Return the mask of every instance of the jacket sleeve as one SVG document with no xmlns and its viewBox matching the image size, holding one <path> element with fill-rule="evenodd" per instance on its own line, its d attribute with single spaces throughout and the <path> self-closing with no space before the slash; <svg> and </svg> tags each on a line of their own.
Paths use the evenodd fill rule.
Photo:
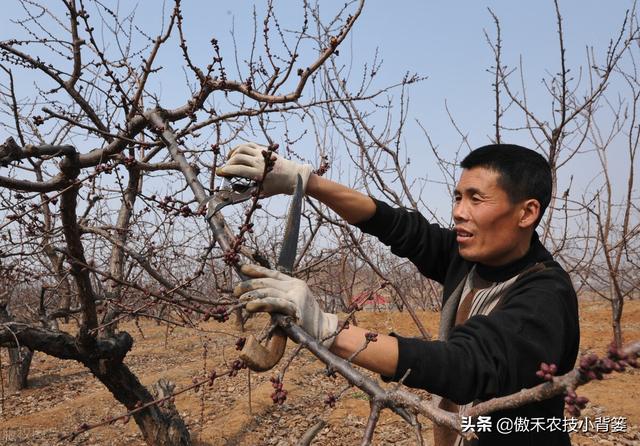
<svg viewBox="0 0 640 446">
<path fill-rule="evenodd" d="M 407 258 L 416 265 L 419 271 L 428 278 L 444 283 L 446 273 L 453 254 L 457 252 L 457 243 L 455 239 L 455 232 L 441 227 L 436 224 L 430 224 L 421 213 L 401 208 L 393 208 L 381 201 L 374 199 L 376 206 L 376 212 L 369 220 L 354 225 L 364 232 L 376 237 L 384 244 L 390 247 L 392 253 L 400 257 Z"/>
<path fill-rule="evenodd" d="M 410 387 L 421 388 L 450 399 L 459 404 L 465 404 L 477 399 L 486 400 L 493 397 L 507 395 L 543 382 L 535 374 L 542 362 L 557 364 L 560 374 L 568 372 L 574 365 L 578 350 L 579 336 L 577 302 L 573 288 L 564 280 L 546 276 L 530 282 L 510 291 L 499 306 L 489 316 L 475 316 L 453 329 L 448 341 L 424 341 L 419 339 L 398 337 L 399 349 L 399 361 L 395 376 L 390 379 L 397 381 L 411 368 L 410 373 L 403 383 Z"/>
</svg>

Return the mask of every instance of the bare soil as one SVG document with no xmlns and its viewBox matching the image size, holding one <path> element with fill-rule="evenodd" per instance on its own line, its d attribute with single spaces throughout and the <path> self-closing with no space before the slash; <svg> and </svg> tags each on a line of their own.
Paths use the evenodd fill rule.
<svg viewBox="0 0 640 446">
<path fill-rule="evenodd" d="M 275 406 L 269 397 L 273 389 L 268 379 L 276 373 L 257 374 L 242 370 L 238 376 L 218 378 L 213 386 L 177 395 L 175 404 L 189 426 L 195 444 L 202 446 L 227 445 L 292 445 L 321 418 L 328 422 L 316 437 L 314 445 L 350 445 L 359 443 L 369 410 L 367 398 L 360 390 L 346 387 L 344 379 L 327 377 L 321 363 L 306 351 L 294 359 L 285 376 L 288 398 L 282 406 Z M 0 415 L 0 445 L 145 445 L 134 421 L 125 424 L 121 421 L 83 433 L 71 441 L 59 442 L 59 436 L 73 432 L 83 423 L 91 424 L 124 413 L 124 409 L 90 373 L 78 363 L 59 360 L 37 352 L 34 356 L 29 388 L 20 392 L 4 391 Z M 167 329 L 152 322 L 128 323 L 121 326 L 136 338 L 136 344 L 125 360 L 146 386 L 163 377 L 175 382 L 178 390 L 191 384 L 194 378 L 201 378 L 213 369 L 222 370 L 237 357 L 235 343 L 238 337 L 247 335 L 235 330 L 231 321 L 224 324 L 208 322 L 199 325 L 199 331 L 183 328 Z M 599 417 L 624 417 L 627 425 L 626 432 L 611 433 L 599 432 L 592 425 L 587 431 L 572 435 L 574 445 L 640 445 L 640 370 L 631 370 L 582 387 L 578 392 L 592 401 L 582 415 L 592 421 Z M 610 308 L 601 302 L 581 304 L 582 352 L 603 353 L 611 338 Z M 358 316 L 358 324 L 383 333 L 394 331 L 406 335 L 419 334 L 407 313 L 365 313 Z M 385 410 L 376 430 L 374 444 L 415 444 L 414 432 L 397 416 Z M 640 301 L 626 302 L 623 325 L 626 341 L 640 340 Z M 426 312 L 419 315 L 436 334 L 438 314 Z M 323 402 L 328 392 L 342 393 L 334 409 L 326 407 Z M 422 419 L 425 444 L 432 444 L 431 423 Z M 264 320 L 256 319 L 249 322 L 248 331 L 256 332 L 264 325 Z M 1 363 L 6 366 L 8 359 L 4 350 Z M 295 348 L 289 342 L 288 353 Z"/>
</svg>

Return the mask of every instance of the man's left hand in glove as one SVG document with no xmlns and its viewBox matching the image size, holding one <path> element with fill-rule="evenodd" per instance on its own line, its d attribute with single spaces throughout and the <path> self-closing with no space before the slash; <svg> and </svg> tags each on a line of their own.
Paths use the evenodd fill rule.
<svg viewBox="0 0 640 446">
<path fill-rule="evenodd" d="M 234 294 L 239 297 L 241 302 L 246 302 L 246 311 L 251 312 L 258 312 L 281 313 L 293 317 L 300 326 L 309 334 L 329 348 L 333 342 L 338 323 L 337 315 L 329 313 L 322 312 L 315 298 L 305 282 L 277 271 L 254 265 L 247 264 L 242 266 L 242 272 L 253 278 L 240 283 L 234 289 Z"/>
<path fill-rule="evenodd" d="M 338 319 L 337 315 L 323 312 L 305 282 L 282 273 L 255 265 L 246 264 L 242 266 L 241 272 L 253 278 L 235 285 L 234 294 L 247 304 L 245 309 L 249 312 L 272 312 L 290 315 L 308 333 L 321 342 L 335 354 L 346 359 L 362 347 L 369 330 L 352 325 L 336 334 Z M 378 334 L 376 342 L 370 344 L 353 359 L 354 363 L 385 376 L 394 376 L 398 362 L 398 343 L 395 337 Z"/>
</svg>

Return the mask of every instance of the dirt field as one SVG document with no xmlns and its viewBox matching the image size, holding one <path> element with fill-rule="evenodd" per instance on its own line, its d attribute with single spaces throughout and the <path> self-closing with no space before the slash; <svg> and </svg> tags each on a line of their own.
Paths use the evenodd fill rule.
<svg viewBox="0 0 640 446">
<path fill-rule="evenodd" d="M 235 378 L 219 378 L 212 387 L 196 393 L 192 391 L 176 397 L 176 405 L 190 427 L 195 444 L 203 446 L 224 445 L 292 445 L 321 417 L 329 422 L 318 435 L 314 444 L 331 445 L 358 445 L 368 411 L 368 400 L 358 389 L 346 388 L 344 380 L 325 377 L 319 361 L 306 352 L 294 360 L 285 377 L 285 387 L 289 393 L 284 406 L 274 406 L 269 396 L 272 390 L 269 380 L 273 373 L 249 375 L 245 369 Z M 0 445 L 48 445 L 57 444 L 92 445 L 144 445 L 134 422 L 101 427 L 80 435 L 74 441 L 58 442 L 59 435 L 71 433 L 82 423 L 93 423 L 123 413 L 123 409 L 88 371 L 78 364 L 37 353 L 34 357 L 29 389 L 16 393 L 4 392 L 0 421 Z M 154 323 L 140 323 L 140 330 L 133 323 L 123 326 L 137 339 L 134 348 L 125 361 L 147 385 L 164 377 L 176 382 L 179 390 L 213 368 L 221 370 L 238 355 L 233 345 L 239 335 L 230 323 L 206 322 L 199 333 L 178 328 L 169 333 Z M 588 432 L 572 436 L 575 445 L 640 445 L 640 371 L 632 370 L 583 387 L 578 391 L 592 401 L 582 415 L 594 423 L 600 417 L 624 417 L 627 427 L 624 433 L 597 432 L 593 425 Z M 611 338 L 609 308 L 604 304 L 586 303 L 581 306 L 582 350 L 602 353 Z M 413 433 L 399 417 L 385 410 L 376 431 L 374 444 L 415 444 Z M 384 333 L 392 330 L 404 334 L 417 334 L 407 313 L 367 313 L 359 317 L 359 324 Z M 640 302 L 628 302 L 625 307 L 624 328 L 626 341 L 640 339 Z M 328 391 L 336 393 L 345 390 L 334 409 L 325 408 L 323 401 Z M 426 326 L 437 332 L 437 314 L 422 313 Z M 424 419 L 423 428 L 427 445 L 432 443 L 430 423 Z M 262 326 L 263 321 L 252 321 L 248 327 L 252 331 Z M 7 352 L 3 352 L 2 363 L 7 364 Z M 249 380 L 251 385 L 251 405 L 248 390 Z"/>
</svg>

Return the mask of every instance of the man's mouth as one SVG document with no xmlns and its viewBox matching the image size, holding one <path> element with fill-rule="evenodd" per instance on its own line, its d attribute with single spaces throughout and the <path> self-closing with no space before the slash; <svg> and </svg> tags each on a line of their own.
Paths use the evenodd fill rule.
<svg viewBox="0 0 640 446">
<path fill-rule="evenodd" d="M 456 233 L 458 241 L 460 241 L 469 240 L 472 236 L 473 238 L 473 234 L 465 230 L 458 228 L 456 229 Z"/>
</svg>

